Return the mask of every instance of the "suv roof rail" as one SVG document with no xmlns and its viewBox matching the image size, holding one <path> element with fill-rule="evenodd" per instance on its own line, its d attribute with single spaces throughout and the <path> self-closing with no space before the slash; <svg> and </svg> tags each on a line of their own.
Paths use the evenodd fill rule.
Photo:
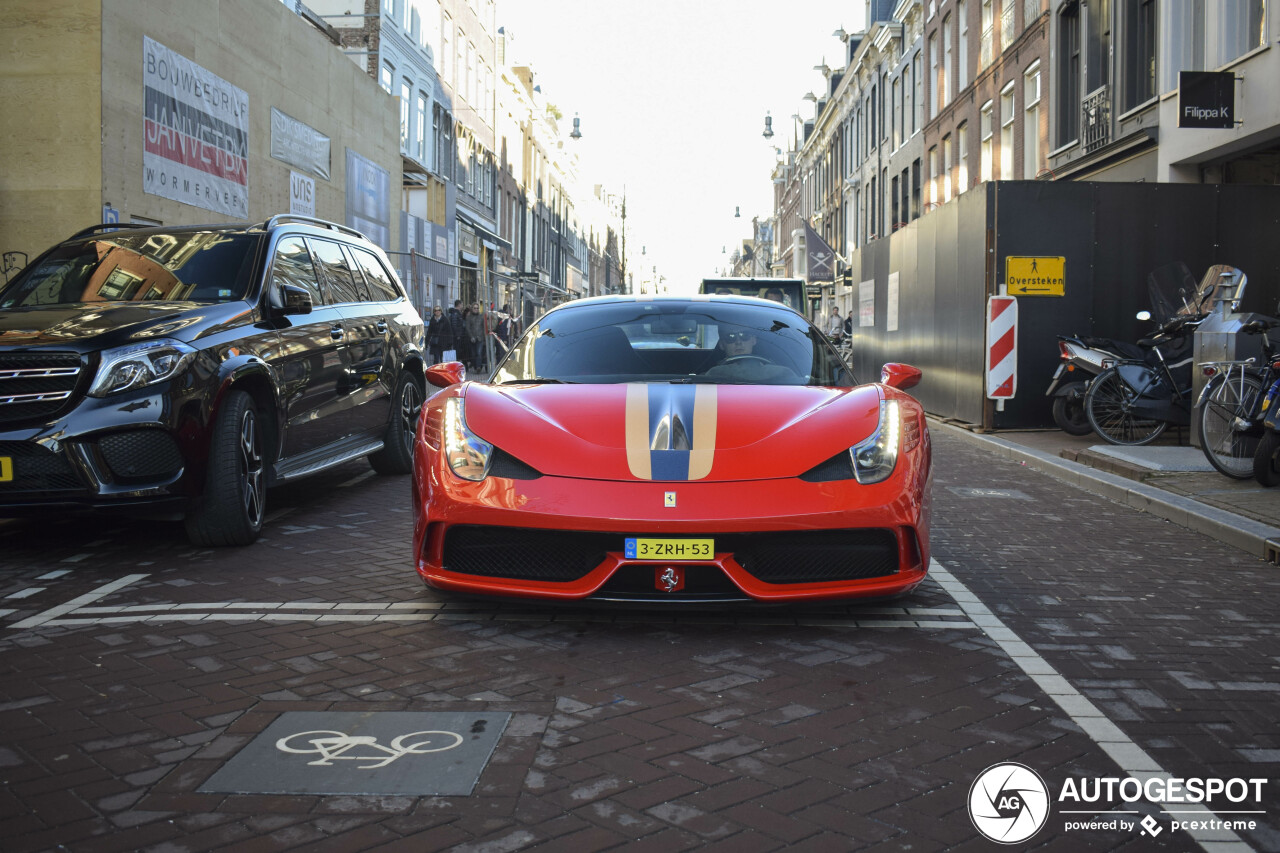
<svg viewBox="0 0 1280 853">
<path fill-rule="evenodd" d="M 104 231 L 117 230 L 131 227 L 128 225 L 123 225 L 119 223 L 102 223 L 84 228 L 76 232 L 67 239 L 74 239 L 94 233 L 98 231 Z"/>
<path fill-rule="evenodd" d="M 295 214 L 277 214 L 269 219 L 265 224 L 265 228 L 269 230 L 280 224 L 287 222 L 298 222 L 345 233 L 363 239 L 368 240 L 367 236 L 358 230 L 322 219 Z"/>
</svg>

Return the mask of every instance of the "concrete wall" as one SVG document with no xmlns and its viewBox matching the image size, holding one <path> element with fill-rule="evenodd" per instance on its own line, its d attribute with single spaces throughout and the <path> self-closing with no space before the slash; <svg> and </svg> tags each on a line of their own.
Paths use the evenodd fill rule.
<svg viewBox="0 0 1280 853">
<path fill-rule="evenodd" d="M 316 216 L 343 223 L 346 206 L 346 150 L 350 148 L 391 174 L 391 248 L 399 244 L 399 187 L 402 175 L 398 104 L 321 33 L 281 3 L 244 0 L 6 0 L 2 42 L 6 56 L 0 78 L 5 120 L 0 144 L 0 251 L 20 250 L 34 256 L 76 230 L 103 221 L 103 206 L 110 203 L 124 223 L 138 216 L 168 224 L 216 223 L 240 219 L 149 193 L 143 190 L 143 41 L 146 36 L 247 93 L 249 108 L 248 219 L 259 220 L 289 210 L 290 165 L 270 156 L 272 106 L 331 138 L 329 179 L 316 178 Z"/>
<path fill-rule="evenodd" d="M 30 259 L 76 227 L 97 223 L 101 205 L 101 162 L 100 157 L 101 103 L 98 84 L 101 66 L 101 4 L 95 0 L 8 0 L 4 5 L 4 26 L 0 28 L 0 53 L 4 57 L 0 80 L 0 204 L 0 252 L 25 251 Z"/>
</svg>

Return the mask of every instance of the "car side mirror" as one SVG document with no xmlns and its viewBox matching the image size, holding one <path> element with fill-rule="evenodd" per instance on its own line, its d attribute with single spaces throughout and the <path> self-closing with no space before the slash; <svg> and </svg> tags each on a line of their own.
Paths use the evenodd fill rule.
<svg viewBox="0 0 1280 853">
<path fill-rule="evenodd" d="M 432 365 L 426 369 L 426 379 L 434 387 L 444 388 L 466 381 L 466 369 L 462 362 L 454 361 Z"/>
<path fill-rule="evenodd" d="M 920 369 L 909 365 L 891 362 L 883 365 L 880 380 L 884 384 L 902 390 L 910 388 L 918 384 L 921 380 L 923 375 Z"/>
<path fill-rule="evenodd" d="M 283 299 L 282 313 L 288 315 L 310 314 L 314 305 L 309 291 L 299 286 L 286 284 L 281 286 L 281 291 Z"/>
</svg>

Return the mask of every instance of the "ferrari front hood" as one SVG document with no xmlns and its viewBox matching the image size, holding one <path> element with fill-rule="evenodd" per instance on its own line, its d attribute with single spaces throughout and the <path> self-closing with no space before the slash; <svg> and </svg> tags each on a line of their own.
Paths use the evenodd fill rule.
<svg viewBox="0 0 1280 853">
<path fill-rule="evenodd" d="M 464 409 L 468 426 L 480 437 L 547 475 L 592 479 L 680 481 L 694 480 L 725 481 L 795 477 L 871 435 L 878 423 L 880 395 L 874 385 L 851 388 L 645 383 L 606 385 L 468 385 Z"/>
</svg>

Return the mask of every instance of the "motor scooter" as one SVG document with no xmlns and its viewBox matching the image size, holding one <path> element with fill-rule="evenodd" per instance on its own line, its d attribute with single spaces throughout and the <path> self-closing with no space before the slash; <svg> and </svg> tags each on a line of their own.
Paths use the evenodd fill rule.
<svg viewBox="0 0 1280 853">
<path fill-rule="evenodd" d="M 1083 405 L 1090 381 L 1107 368 L 1122 360 L 1141 360 L 1146 353 L 1135 344 L 1108 338 L 1086 336 L 1058 335 L 1060 356 L 1060 362 L 1044 395 L 1053 397 L 1052 412 L 1055 424 L 1070 435 L 1085 435 L 1093 431 Z"/>
<path fill-rule="evenodd" d="M 1237 303 L 1243 297 L 1247 278 L 1241 270 L 1224 264 L 1211 267 L 1190 298 L 1185 288 L 1178 285 L 1180 263 L 1154 271 L 1148 281 L 1152 310 L 1138 313 L 1138 320 L 1156 320 L 1157 331 L 1137 344 L 1147 352 L 1145 359 L 1121 361 L 1097 376 L 1091 383 L 1085 397 L 1085 411 L 1093 430 L 1109 443 L 1121 445 L 1144 445 L 1158 438 L 1169 425 L 1190 426 L 1193 402 L 1192 375 L 1192 334 L 1209 315 L 1217 298 L 1228 298 Z"/>
<path fill-rule="evenodd" d="M 1265 487 L 1274 487 L 1280 484 L 1280 378 L 1276 378 L 1264 399 L 1261 409 L 1263 433 L 1259 439 L 1253 458 L 1253 471 L 1255 480 Z"/>
</svg>

